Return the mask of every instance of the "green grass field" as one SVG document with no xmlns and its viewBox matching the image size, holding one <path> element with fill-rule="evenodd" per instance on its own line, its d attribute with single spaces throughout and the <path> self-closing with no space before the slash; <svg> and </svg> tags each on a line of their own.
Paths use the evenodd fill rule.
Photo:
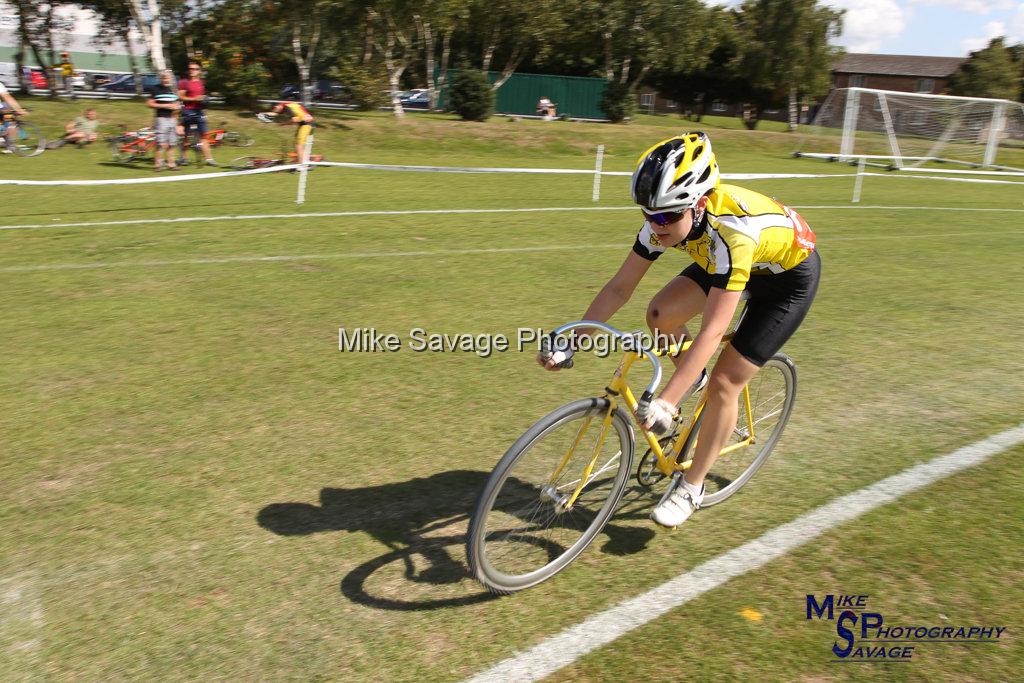
<svg viewBox="0 0 1024 683">
<path fill-rule="evenodd" d="M 861 206 L 850 205 L 852 179 L 779 179 L 741 183 L 801 208 L 817 234 L 824 264 L 822 286 L 810 317 L 786 348 L 801 373 L 797 410 L 769 463 L 739 495 L 669 533 L 645 519 L 654 501 L 634 492 L 609 528 L 573 566 L 546 584 L 508 598 L 492 599 L 466 576 L 462 544 L 469 507 L 495 461 L 522 431 L 557 404 L 601 391 L 615 361 L 584 357 L 570 373 L 542 374 L 527 353 L 339 353 L 338 328 L 372 327 L 406 337 L 413 326 L 436 332 L 506 333 L 576 319 L 629 250 L 640 221 L 629 205 L 628 178 L 604 178 L 600 210 L 590 211 L 591 176 L 430 174 L 321 169 L 310 175 L 308 202 L 296 208 L 294 174 L 149 185 L 5 188 L 3 225 L 45 226 L 0 231 L 0 302 L 5 356 L 0 378 L 0 680 L 459 680 L 846 493 L 1022 422 L 1024 313 L 1024 194 L 1009 186 L 868 177 Z M 1024 622 L 1021 447 L 828 532 L 820 540 L 696 600 L 577 661 L 553 679 L 726 680 L 1012 680 L 1024 662 L 1018 633 Z M 606 169 L 627 170 L 643 149 L 687 124 L 676 119 L 643 117 L 630 126 L 501 120 L 469 125 L 433 113 L 397 122 L 377 113 L 323 116 L 316 149 L 332 160 L 386 163 L 591 168 L 596 144 L 606 144 Z M 899 668 L 840 670 L 829 664 L 834 627 L 804 620 L 805 593 L 867 593 L 893 622 L 1007 625 L 999 645 L 933 645 Z M 709 127 L 724 172 L 841 172 L 847 168 L 791 158 L 792 135 Z M 0 157 L 0 177 L 29 179 L 147 178 L 149 168 L 110 165 L 105 147 L 54 150 L 34 159 Z M 640 328 L 648 298 L 687 263 L 669 253 L 612 322 L 624 329 Z M 257 152 L 273 152 L 287 133 L 226 111 L 222 116 L 258 136 Z M 103 103 L 100 119 L 142 125 L 148 116 L 138 103 Z M 50 130 L 75 112 L 69 105 L 35 102 L 32 117 Z M 260 215 L 439 210 L 433 214 L 260 217 Z M 196 217 L 236 217 L 230 220 L 153 222 Z"/>
</svg>

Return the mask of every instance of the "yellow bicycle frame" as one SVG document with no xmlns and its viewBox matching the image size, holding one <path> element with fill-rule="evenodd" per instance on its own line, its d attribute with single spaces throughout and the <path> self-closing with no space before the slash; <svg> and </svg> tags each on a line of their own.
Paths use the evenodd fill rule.
<svg viewBox="0 0 1024 683">
<path fill-rule="evenodd" d="M 706 396 L 702 396 L 686 428 L 677 434 L 673 443 L 667 448 L 662 448 L 657 435 L 645 429 L 636 416 L 638 402 L 627 382 L 628 373 L 633 364 L 644 356 L 634 351 L 627 351 L 606 388 L 605 397 L 610 403 L 601 423 L 601 431 L 592 456 L 585 467 L 572 493 L 561 505 L 567 510 L 571 508 L 587 484 L 602 449 L 620 396 L 624 401 L 655 456 L 658 470 L 668 477 L 677 471 L 684 471 L 692 467 L 692 458 L 678 463 L 679 456 L 697 422 L 705 406 Z M 746 421 L 745 438 L 722 449 L 718 455 L 725 455 L 755 443 L 756 439 L 749 387 L 744 385 L 742 396 Z M 572 444 L 552 473 L 548 483 L 553 487 L 582 441 L 595 417 L 589 417 L 580 427 Z M 680 345 L 676 344 L 665 349 L 648 351 L 658 357 L 675 356 L 689 349 L 693 341 L 687 340 Z M 722 343 L 727 343 L 733 337 L 730 333 L 723 338 Z"/>
</svg>

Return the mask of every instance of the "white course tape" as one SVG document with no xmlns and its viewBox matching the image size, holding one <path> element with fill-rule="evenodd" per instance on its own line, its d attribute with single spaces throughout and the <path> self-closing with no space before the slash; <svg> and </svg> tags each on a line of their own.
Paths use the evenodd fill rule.
<svg viewBox="0 0 1024 683">
<path fill-rule="evenodd" d="M 577 169 L 559 169 L 500 167 L 472 167 L 370 164 L 347 162 L 311 162 L 311 165 L 329 166 L 369 170 L 380 170 L 420 172 L 467 173 L 513 173 L 536 174 L 577 174 L 631 177 L 633 172 L 600 171 Z M 758 179 L 770 179 L 852 177 L 852 173 L 834 174 L 814 174 L 749 173 L 745 174 L 722 174 L 722 178 L 727 180 Z"/>
<path fill-rule="evenodd" d="M 187 181 L 240 176 L 285 171 L 299 168 L 299 164 L 292 164 L 240 171 L 209 173 L 201 173 L 188 175 L 166 176 L 147 178 L 88 180 L 16 180 L 0 179 L 0 185 L 37 186 L 61 186 L 65 185 L 86 186 L 109 185 L 140 184 Z"/>
<path fill-rule="evenodd" d="M 321 166 L 371 170 L 478 174 L 483 173 L 499 173 L 618 176 L 626 177 L 631 176 L 632 172 L 598 171 L 590 169 L 561 169 L 502 167 L 472 167 L 370 164 L 347 162 L 322 162 L 309 162 L 308 166 Z M 239 176 L 301 169 L 301 164 L 290 164 L 268 168 L 239 171 L 145 178 L 93 180 L 10 180 L 0 179 L 0 185 L 35 186 L 60 186 L 64 185 L 81 186 L 142 184 L 166 182 L 175 182 Z M 727 173 L 720 176 L 726 180 L 807 179 L 828 178 L 854 178 L 856 173 L 824 174 L 796 173 Z M 942 177 L 931 175 L 899 175 L 895 173 L 865 173 L 861 176 L 917 178 L 926 178 L 949 181 L 1000 184 L 1022 184 L 1016 181 Z"/>
</svg>

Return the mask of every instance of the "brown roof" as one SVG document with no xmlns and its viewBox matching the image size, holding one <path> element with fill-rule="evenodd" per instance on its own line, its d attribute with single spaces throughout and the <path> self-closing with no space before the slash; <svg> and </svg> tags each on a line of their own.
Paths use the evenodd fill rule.
<svg viewBox="0 0 1024 683">
<path fill-rule="evenodd" d="M 834 64 L 833 71 L 845 73 L 862 74 L 896 75 L 941 78 L 950 76 L 964 62 L 966 58 L 904 55 L 891 55 L 860 53 L 846 53 Z"/>
</svg>

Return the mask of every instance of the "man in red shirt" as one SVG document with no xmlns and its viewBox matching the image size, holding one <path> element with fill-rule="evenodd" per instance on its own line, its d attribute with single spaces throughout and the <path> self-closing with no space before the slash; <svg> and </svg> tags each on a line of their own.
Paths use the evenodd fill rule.
<svg viewBox="0 0 1024 683">
<path fill-rule="evenodd" d="M 205 87 L 201 77 L 202 67 L 197 61 L 190 61 L 188 65 L 188 76 L 178 81 L 178 94 L 182 102 L 181 119 L 185 130 L 182 153 L 183 159 L 190 139 L 194 140 L 191 144 L 197 146 L 202 152 L 206 164 L 212 166 L 218 165 L 213 159 L 209 144 L 204 137 L 207 131 L 207 125 L 204 111 L 205 97 Z"/>
</svg>

